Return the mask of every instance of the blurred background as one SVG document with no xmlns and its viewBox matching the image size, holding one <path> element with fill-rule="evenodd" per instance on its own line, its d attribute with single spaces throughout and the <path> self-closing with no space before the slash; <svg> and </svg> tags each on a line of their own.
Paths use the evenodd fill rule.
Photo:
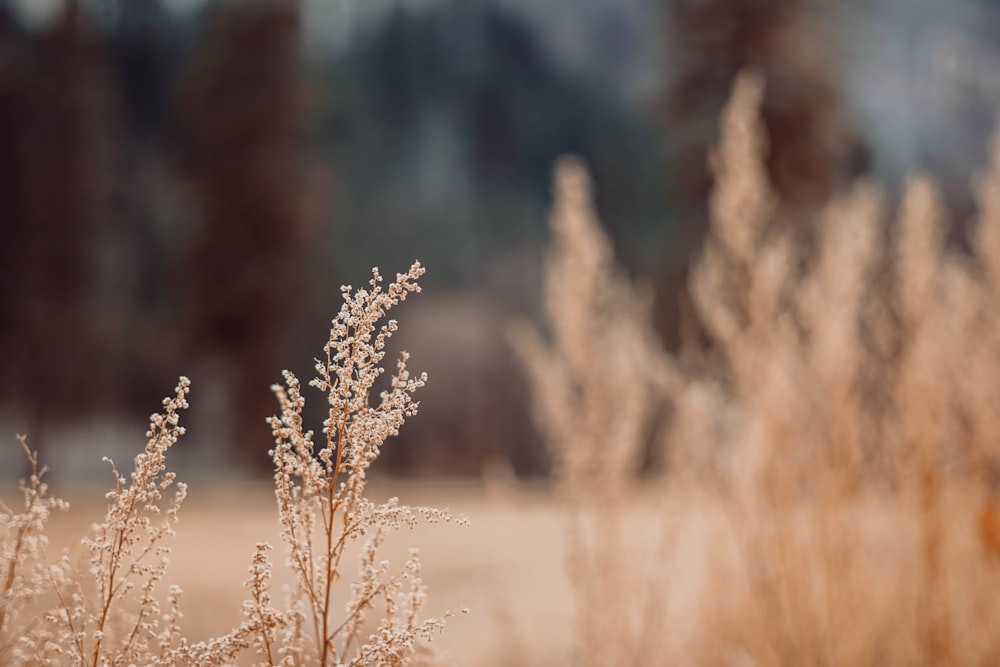
<svg viewBox="0 0 1000 667">
<path fill-rule="evenodd" d="M 581 154 L 594 172 L 599 210 L 625 268 L 654 291 L 657 324 L 666 347 L 677 348 L 686 323 L 685 276 L 706 224 L 707 164 L 719 113 L 737 71 L 754 66 L 766 76 L 763 119 L 772 137 L 768 166 L 789 220 L 801 220 L 860 176 L 872 175 L 894 193 L 912 168 L 933 171 L 957 220 L 972 215 L 969 176 L 983 166 L 1000 101 L 1000 5 L 981 0 L 322 0 L 0 0 L 0 433 L 0 474 L 13 479 L 25 470 L 13 433 L 25 432 L 59 476 L 106 475 L 105 454 L 127 462 L 143 444 L 144 421 L 184 373 L 193 380 L 187 435 L 174 460 L 186 473 L 268 474 L 270 434 L 264 418 L 277 410 L 268 388 L 286 367 L 307 379 L 340 302 L 340 284 L 363 285 L 375 265 L 390 277 L 417 258 L 428 267 L 423 293 L 400 308 L 398 343 L 430 377 L 420 409 L 385 452 L 383 470 L 402 476 L 476 476 L 491 470 L 528 478 L 545 476 L 550 466 L 533 424 L 524 378 L 504 338 L 511 317 L 538 319 L 551 165 L 561 153 Z M 313 416 L 318 430 L 324 399 L 313 394 Z"/>
</svg>

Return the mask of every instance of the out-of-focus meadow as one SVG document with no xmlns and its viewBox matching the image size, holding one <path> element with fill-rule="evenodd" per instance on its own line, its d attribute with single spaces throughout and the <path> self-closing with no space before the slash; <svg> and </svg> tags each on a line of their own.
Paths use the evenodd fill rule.
<svg viewBox="0 0 1000 667">
<path fill-rule="evenodd" d="M 999 660 L 1000 414 L 990 403 L 1000 382 L 1000 212 L 1000 142 L 989 148 L 1000 106 L 1000 9 L 985 1 L 671 0 L 298 0 L 9 0 L 0 5 L 0 424 L 10 434 L 0 462 L 9 507 L 27 468 L 15 432 L 37 449 L 53 494 L 71 501 L 46 527 L 53 555 L 103 519 L 112 458 L 123 472 L 143 446 L 144 419 L 181 374 L 193 380 L 183 435 L 166 464 L 190 485 L 164 580 L 182 588 L 183 630 L 192 642 L 219 636 L 239 625 L 247 566 L 258 542 L 282 543 L 271 473 L 272 427 L 299 434 L 271 392 L 286 367 L 307 381 L 342 301 L 341 284 L 365 285 L 375 265 L 391 278 L 417 258 L 428 270 L 418 294 L 392 312 L 400 322 L 383 367 L 405 349 L 416 375 L 379 386 L 403 396 L 365 427 L 367 402 L 332 408 L 308 388 L 304 429 L 330 427 L 337 454 L 295 451 L 328 466 L 326 479 L 354 478 L 372 460 L 370 499 L 449 508 L 471 524 L 431 523 L 388 534 L 381 555 L 398 564 L 419 546 L 431 616 L 468 606 L 433 643 L 456 664 L 989 665 Z M 343 543 L 357 557 L 357 525 L 395 527 L 394 505 L 369 505 L 329 484 L 314 511 L 343 512 Z M 1 561 L 0 640 L 11 628 L 17 565 L 35 553 L 18 539 Z M 339 551 L 316 580 L 342 584 L 325 610 L 354 600 Z M 341 467 L 342 452 L 374 443 L 377 450 Z M 363 383 L 366 354 L 340 384 Z M 275 591 L 293 582 L 292 571 L 275 566 Z M 8 536 L 32 533 L 6 511 Z"/>
</svg>

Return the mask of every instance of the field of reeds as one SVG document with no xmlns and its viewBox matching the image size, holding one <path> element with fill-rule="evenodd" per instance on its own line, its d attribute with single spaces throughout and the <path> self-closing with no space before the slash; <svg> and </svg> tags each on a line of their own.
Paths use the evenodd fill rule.
<svg viewBox="0 0 1000 667">
<path fill-rule="evenodd" d="M 995 403 L 1000 369 L 1000 143 L 991 170 L 973 183 L 980 214 L 970 223 L 945 220 L 932 179 L 914 176 L 897 211 L 889 211 L 876 185 L 862 183 L 812 217 L 782 206 L 763 174 L 767 142 L 757 119 L 762 83 L 746 74 L 736 84 L 712 161 L 716 179 L 709 235 L 691 270 L 689 339 L 678 355 L 664 352 L 651 325 L 651 298 L 621 271 L 595 213 L 585 165 L 571 157 L 557 164 L 544 297 L 545 322 L 512 322 L 510 330 L 555 467 L 551 484 L 529 489 L 499 477 L 478 486 L 368 483 L 368 470 L 407 419 L 420 419 L 416 401 L 425 378 L 410 372 L 405 354 L 395 366 L 383 363 L 393 306 L 418 290 L 419 262 L 385 286 L 377 272 L 365 289 L 348 289 L 318 362 L 312 395 L 330 406 L 323 424 L 302 424 L 305 390 L 290 373 L 276 390 L 280 414 L 273 418 L 275 485 L 187 489 L 169 473 L 169 448 L 183 432 L 179 420 L 188 400 L 186 379 L 151 422 L 147 447 L 131 467 L 119 462 L 108 497 L 72 499 L 73 510 L 50 498 L 40 473 L 25 481 L 21 508 L 12 499 L 4 506 L 0 563 L 0 661 L 4 664 L 175 664 L 790 665 L 992 665 L 1000 662 L 1000 421 Z"/>
</svg>

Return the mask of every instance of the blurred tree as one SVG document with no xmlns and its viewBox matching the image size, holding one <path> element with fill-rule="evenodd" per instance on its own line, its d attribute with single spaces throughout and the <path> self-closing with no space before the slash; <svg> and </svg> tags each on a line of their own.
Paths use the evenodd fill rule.
<svg viewBox="0 0 1000 667">
<path fill-rule="evenodd" d="M 297 73 L 299 6 L 292 0 L 243 0 L 216 4 L 210 35 L 180 86 L 176 122 L 177 155 L 174 169 L 194 208 L 193 225 L 177 273 L 182 299 L 181 347 L 183 352 L 221 360 L 222 384 L 232 423 L 228 439 L 240 458 L 256 468 L 269 467 L 270 432 L 263 419 L 276 411 L 269 386 L 279 379 L 288 334 L 296 327 L 306 283 L 310 232 L 306 208 L 309 172 L 303 157 L 304 97 Z"/>
<path fill-rule="evenodd" d="M 168 353 L 177 351 L 169 345 L 172 310 L 171 260 L 177 248 L 176 206 L 171 206 L 172 191 L 168 169 L 164 168 L 170 93 L 188 54 L 181 48 L 195 18 L 183 21 L 166 10 L 162 0 L 101 0 L 103 29 L 122 110 L 120 158 L 115 176 L 123 226 L 118 249 L 119 275 L 128 277 L 119 285 L 121 307 L 117 319 L 124 332 L 117 350 L 121 367 L 121 384 L 128 388 L 121 404 L 126 415 L 142 414 L 161 397 L 163 387 L 172 385 L 183 366 Z"/>
<path fill-rule="evenodd" d="M 359 275 L 372 260 L 353 251 L 360 246 L 382 255 L 377 262 L 387 266 L 404 264 L 417 252 L 433 269 L 427 280 L 465 287 L 481 279 L 483 262 L 501 253 L 542 241 L 552 164 L 559 155 L 569 152 L 585 155 L 599 174 L 601 186 L 615 184 L 602 192 L 602 203 L 611 209 L 610 221 L 627 235 L 641 225 L 654 226 L 650 210 L 659 208 L 660 186 L 649 176 L 657 154 L 649 125 L 623 99 L 598 80 L 559 65 L 524 18 L 502 5 L 482 0 L 446 0 L 418 9 L 399 4 L 382 22 L 359 34 L 352 49 L 329 69 L 327 87 L 335 79 L 337 96 L 327 107 L 323 134 L 339 167 L 338 247 L 345 250 L 335 263 L 344 276 Z"/>
<path fill-rule="evenodd" d="M 107 28 L 109 49 L 112 55 L 128 125 L 136 141 L 147 142 L 161 138 L 168 106 L 168 96 L 182 55 L 178 48 L 179 37 L 177 25 L 160 0 L 115 0 L 114 20 Z"/>
<path fill-rule="evenodd" d="M 9 271 L 14 279 L 5 298 L 5 345 L 14 401 L 28 409 L 34 446 L 42 442 L 42 429 L 57 419 L 80 416 L 98 407 L 114 406 L 113 373 L 107 361 L 111 345 L 103 306 L 110 279 L 103 250 L 113 232 L 110 177 L 114 152 L 111 137 L 111 99 L 107 62 L 99 38 L 76 1 L 70 1 L 53 25 L 22 49 L 4 53 L 4 66 L 13 66 L 12 77 L 6 81 L 3 131 L 11 133 L 3 151 L 5 160 L 16 163 L 15 171 L 6 175 L 3 201 Z"/>
<path fill-rule="evenodd" d="M 784 207 L 804 213 L 815 209 L 858 173 L 864 158 L 838 95 L 836 62 L 831 35 L 824 30 L 829 18 L 825 0 L 776 0 L 764 3 L 753 0 L 668 0 L 668 30 L 673 70 L 666 106 L 666 124 L 675 130 L 679 154 L 679 196 L 691 204 L 703 207 L 710 189 L 711 180 L 706 157 L 717 136 L 718 118 L 738 71 L 751 67 L 766 78 L 762 116 L 770 139 L 767 168 Z"/>
<path fill-rule="evenodd" d="M 664 122 L 676 151 L 671 194 L 683 220 L 684 235 L 665 264 L 663 307 L 659 308 L 665 335 L 675 345 L 681 306 L 673 299 L 684 283 L 686 256 L 699 243 L 707 222 L 707 205 L 712 185 L 707 155 L 717 139 L 718 119 L 737 73 L 751 67 L 766 79 L 762 116 L 770 140 L 766 164 L 786 222 L 806 217 L 866 168 L 867 155 L 846 115 L 837 90 L 837 73 L 832 37 L 825 29 L 830 24 L 829 3 L 824 0 L 666 0 L 667 36 L 672 74 L 665 98 Z"/>
<path fill-rule="evenodd" d="M 15 264 L 24 241 L 25 227 L 22 211 L 21 166 L 24 151 L 23 130 L 28 115 L 25 97 L 31 75 L 29 68 L 29 38 L 17 22 L 10 9 L 0 6 L 0 217 L 2 221 L 3 241 L 0 245 L 0 366 L 6 371 L 0 375 L 0 396 L 9 400 L 15 393 L 14 376 L 10 371 L 18 356 L 19 332 L 15 314 L 20 288 Z"/>
<path fill-rule="evenodd" d="M 537 248 L 544 240 L 552 164 L 560 154 L 571 152 L 587 156 L 599 178 L 602 206 L 619 240 L 633 240 L 650 230 L 660 231 L 662 217 L 650 215 L 650 202 L 659 202 L 661 185 L 652 177 L 658 153 L 649 124 L 604 82 L 556 62 L 534 28 L 508 6 L 485 0 L 446 0 L 418 7 L 400 3 L 380 23 L 359 34 L 349 52 L 327 69 L 325 87 L 337 93 L 325 109 L 322 137 L 337 164 L 337 240 L 330 246 L 338 281 L 355 281 L 374 263 L 384 268 L 404 266 L 416 256 L 428 265 L 428 295 L 413 304 L 413 319 L 433 310 L 427 334 L 404 344 L 433 379 L 422 398 L 420 417 L 404 429 L 382 463 L 399 471 L 433 470 L 467 474 L 479 472 L 487 461 L 507 456 L 520 474 L 541 474 L 548 469 L 528 414 L 522 375 L 510 372 L 511 360 L 499 323 L 512 312 L 531 310 L 538 296 Z M 656 244 L 631 242 L 625 250 L 634 269 Z M 451 288 L 448 304 L 429 304 L 443 284 Z M 495 330 L 480 325 L 496 320 Z"/>
</svg>

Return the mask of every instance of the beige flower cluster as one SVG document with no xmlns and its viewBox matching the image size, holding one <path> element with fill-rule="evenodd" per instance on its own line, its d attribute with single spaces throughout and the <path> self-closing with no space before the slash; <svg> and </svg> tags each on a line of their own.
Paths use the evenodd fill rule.
<svg viewBox="0 0 1000 667">
<path fill-rule="evenodd" d="M 285 373 L 285 387 L 274 386 L 282 414 L 269 420 L 273 430 L 276 496 L 287 565 L 297 582 L 287 601 L 277 604 L 271 591 L 272 545 L 259 542 L 251 558 L 240 625 L 224 636 L 192 644 L 183 635 L 179 588 L 164 587 L 170 550 L 165 541 L 172 536 L 186 489 L 166 467 L 166 452 L 184 432 L 178 413 L 186 407 L 190 381 L 182 377 L 173 397 L 164 400 L 164 411 L 151 417 L 147 446 L 128 477 L 111 464 L 115 480 L 105 517 L 81 542 L 87 557 L 83 566 L 68 552 L 51 563 L 46 552 L 45 527 L 50 512 L 68 505 L 49 497 L 34 455 L 21 440 L 35 473 L 22 487 L 25 508 L 18 512 L 3 506 L 0 524 L 0 663 L 7 665 L 231 665 L 250 656 L 260 665 L 406 665 L 445 624 L 445 618 L 421 616 L 426 596 L 417 550 L 396 570 L 378 552 L 389 532 L 421 521 L 452 521 L 448 511 L 403 505 L 395 498 L 377 505 L 365 497 L 368 471 L 386 442 L 418 408 L 413 396 L 427 378 L 409 374 L 404 352 L 385 392 L 372 399 L 388 340 L 398 327 L 394 319 L 383 323 L 389 310 L 415 291 L 424 268 L 416 262 L 385 288 L 376 269 L 367 289 L 343 288 L 344 304 L 335 319 L 312 385 L 326 394 L 330 411 L 323 425 L 323 446 L 317 450 L 302 422 L 303 397 L 295 375 Z M 356 575 L 344 575 L 342 560 L 355 542 L 361 554 Z M 350 590 L 346 607 L 335 603 L 338 586 Z M 163 493 L 174 486 L 172 498 L 164 504 Z M 38 608 L 41 600 L 54 600 L 50 608 Z"/>
</svg>

